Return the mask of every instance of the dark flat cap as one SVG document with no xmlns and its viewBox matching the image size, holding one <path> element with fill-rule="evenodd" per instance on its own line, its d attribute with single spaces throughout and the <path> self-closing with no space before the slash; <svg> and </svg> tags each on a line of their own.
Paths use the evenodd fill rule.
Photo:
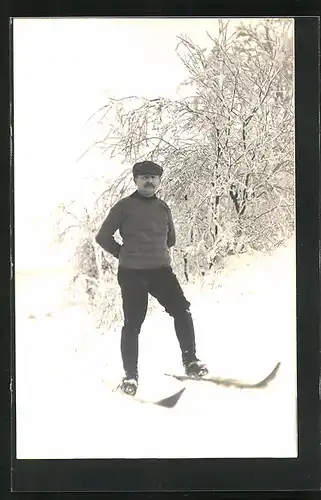
<svg viewBox="0 0 321 500">
<path fill-rule="evenodd" d="M 163 172 L 163 168 L 157 164 L 151 161 L 144 161 L 142 162 L 136 163 L 133 167 L 133 174 L 134 176 L 139 175 L 147 175 L 145 174 L 153 175 L 157 175 L 162 176 Z"/>
</svg>

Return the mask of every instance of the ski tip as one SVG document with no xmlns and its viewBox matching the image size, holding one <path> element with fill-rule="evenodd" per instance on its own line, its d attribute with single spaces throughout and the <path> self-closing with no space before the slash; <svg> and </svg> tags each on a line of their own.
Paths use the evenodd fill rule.
<svg viewBox="0 0 321 500">
<path fill-rule="evenodd" d="M 182 389 L 173 395 L 169 397 L 156 402 L 155 404 L 158 406 L 160 406 L 166 408 L 173 408 L 177 403 L 181 397 L 185 390 L 185 388 Z"/>
<path fill-rule="evenodd" d="M 281 365 L 281 362 L 277 362 L 274 368 L 268 376 L 257 384 L 256 383 L 256 387 L 266 387 L 276 376 Z"/>
</svg>

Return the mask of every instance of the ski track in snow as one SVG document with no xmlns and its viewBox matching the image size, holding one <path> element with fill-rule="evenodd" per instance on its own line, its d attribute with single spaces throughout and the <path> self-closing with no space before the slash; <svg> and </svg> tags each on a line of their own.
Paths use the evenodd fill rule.
<svg viewBox="0 0 321 500">
<path fill-rule="evenodd" d="M 112 393 L 104 381 L 113 379 L 116 385 L 123 376 L 119 346 L 120 330 L 102 333 L 94 329 L 84 307 L 59 304 L 59 289 L 52 278 L 33 280 L 34 288 L 16 278 L 16 389 L 17 411 L 17 458 L 140 458 L 295 457 L 297 453 L 296 440 L 296 372 L 295 254 L 293 241 L 285 247 L 280 247 L 271 255 L 257 254 L 230 259 L 224 272 L 217 278 L 213 290 L 194 285 L 184 286 L 193 313 L 199 357 L 207 363 L 213 375 L 256 380 L 265 377 L 278 360 L 282 365 L 275 380 L 264 390 L 242 390 L 192 382 L 186 384 L 187 389 L 176 407 L 169 409 L 137 403 L 124 396 Z M 162 375 L 166 372 L 181 373 L 180 353 L 174 331 L 173 320 L 159 308 L 145 320 L 140 337 L 140 394 L 157 400 L 166 397 L 184 386 L 178 381 Z M 34 311 L 36 319 L 29 319 L 28 314 Z"/>
</svg>

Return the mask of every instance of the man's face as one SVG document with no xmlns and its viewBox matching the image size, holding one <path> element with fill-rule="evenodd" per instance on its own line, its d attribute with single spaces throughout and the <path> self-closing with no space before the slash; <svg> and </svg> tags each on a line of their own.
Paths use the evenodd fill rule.
<svg viewBox="0 0 321 500">
<path fill-rule="evenodd" d="M 154 195 L 158 188 L 160 184 L 160 179 L 159 175 L 143 174 L 139 174 L 141 175 L 136 176 L 134 180 L 136 185 L 137 185 L 137 189 L 140 194 L 146 197 L 149 197 Z"/>
</svg>

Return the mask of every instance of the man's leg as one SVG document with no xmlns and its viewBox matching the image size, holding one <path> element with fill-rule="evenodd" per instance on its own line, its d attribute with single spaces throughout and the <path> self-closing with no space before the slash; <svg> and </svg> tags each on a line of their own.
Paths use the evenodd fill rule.
<svg viewBox="0 0 321 500">
<path fill-rule="evenodd" d="M 161 305 L 165 308 L 166 312 L 174 318 L 174 322 L 176 334 L 180 347 L 182 355 L 182 360 L 185 365 L 197 360 L 196 354 L 195 335 L 193 321 L 190 309 L 190 304 L 185 297 L 184 293 L 176 277 L 171 268 L 165 267 L 154 271 L 149 284 L 149 293 L 155 297 Z"/>
<path fill-rule="evenodd" d="M 122 329 L 121 342 L 121 351 L 124 370 L 127 378 L 131 378 L 138 379 L 138 338 L 142 324 L 146 316 L 148 301 L 148 286 L 143 272 L 134 270 L 119 268 L 118 273 L 118 282 L 121 288 L 123 307 L 124 321 L 124 325 Z"/>
</svg>

